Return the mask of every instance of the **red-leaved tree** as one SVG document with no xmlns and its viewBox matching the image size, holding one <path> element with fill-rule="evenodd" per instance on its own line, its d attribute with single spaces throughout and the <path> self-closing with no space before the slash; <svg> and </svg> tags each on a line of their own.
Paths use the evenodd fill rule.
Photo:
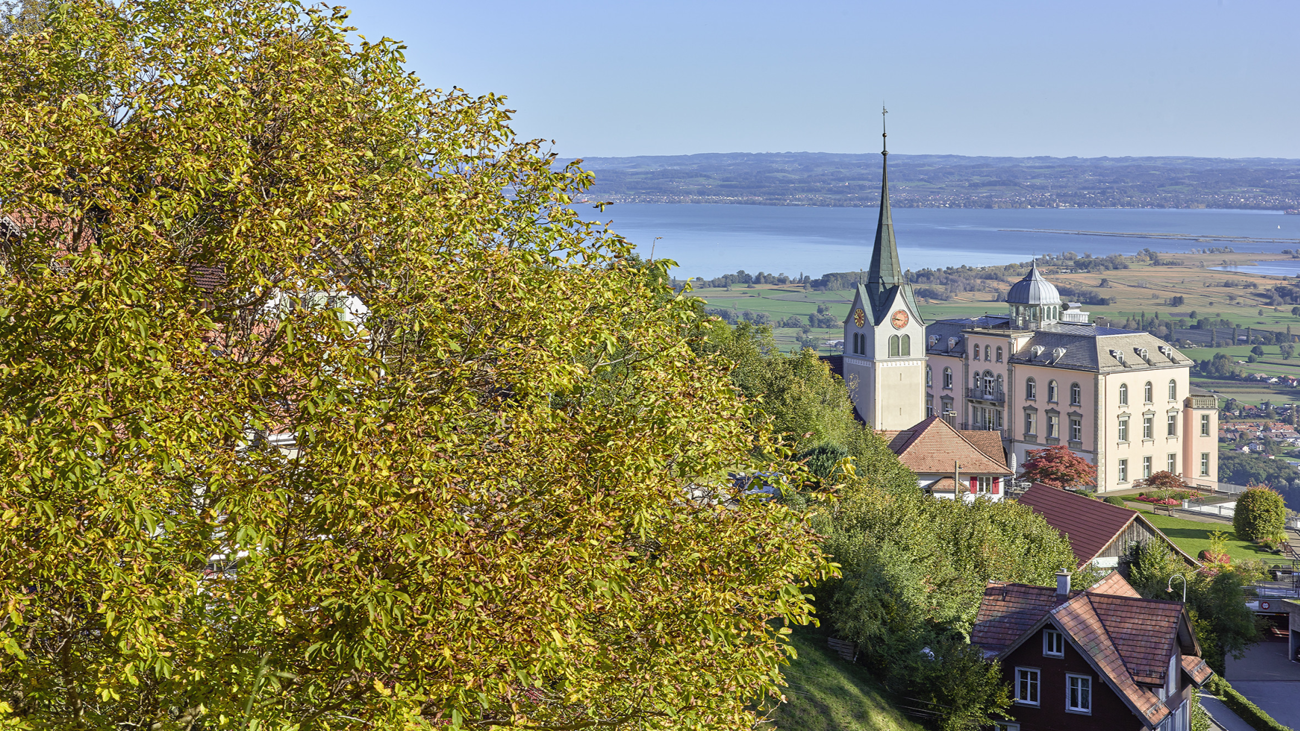
<svg viewBox="0 0 1300 731">
<path fill-rule="evenodd" d="M 1021 478 L 1053 487 L 1062 488 L 1076 487 L 1096 484 L 1096 469 L 1084 459 L 1074 454 L 1067 446 L 1059 445 L 1037 450 L 1030 450 L 1027 454 L 1028 458 L 1022 469 Z"/>
</svg>

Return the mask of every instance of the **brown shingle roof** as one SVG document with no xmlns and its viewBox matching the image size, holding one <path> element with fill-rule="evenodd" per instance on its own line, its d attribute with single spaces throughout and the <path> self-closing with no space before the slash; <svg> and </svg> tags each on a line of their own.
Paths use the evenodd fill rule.
<svg viewBox="0 0 1300 731">
<path fill-rule="evenodd" d="M 1189 676 L 1195 684 L 1199 686 L 1205 683 L 1209 679 L 1213 672 L 1202 658 L 1192 655 L 1181 655 L 1180 662 L 1182 668 Z"/>
<path fill-rule="evenodd" d="M 1006 452 L 1003 446 L 1001 435 L 996 431 L 988 431 L 960 430 L 959 434 L 983 453 L 1001 466 L 1007 467 Z"/>
<path fill-rule="evenodd" d="M 1128 527 L 1137 514 L 1133 511 L 1035 482 L 1016 500 L 1041 516 L 1068 539 L 1079 567 L 1088 564 Z"/>
<path fill-rule="evenodd" d="M 1119 574 L 1114 572 L 1085 591 L 1072 591 L 1067 598 L 1057 594 L 1054 588 L 995 582 L 988 583 L 971 636 L 972 643 L 1003 657 L 1049 621 L 1060 629 L 1089 660 L 1106 681 L 1151 728 L 1170 714 L 1170 710 L 1149 686 L 1164 685 L 1170 658 L 1178 655 L 1182 668 L 1200 685 L 1211 673 L 1198 656 L 1176 654 L 1184 615 L 1182 603 L 1141 598 Z"/>
<path fill-rule="evenodd" d="M 1056 594 L 1055 588 L 996 582 L 990 582 L 986 587 L 971 635 L 971 642 L 989 651 L 1001 652 L 1018 642 L 1025 634 L 1036 626 L 1046 613 L 1065 599 Z"/>
<path fill-rule="evenodd" d="M 1006 467 L 1005 458 L 996 460 L 966 437 L 973 432 L 959 432 L 936 415 L 926 419 L 909 429 L 900 431 L 884 431 L 880 433 L 902 463 L 918 474 L 949 474 L 953 472 L 955 464 L 960 464 L 961 473 L 971 475 L 1010 475 L 1011 471 Z M 978 432 L 977 434 L 992 434 L 996 437 L 996 432 Z M 1001 450 L 1000 436 L 998 450 Z"/>
</svg>

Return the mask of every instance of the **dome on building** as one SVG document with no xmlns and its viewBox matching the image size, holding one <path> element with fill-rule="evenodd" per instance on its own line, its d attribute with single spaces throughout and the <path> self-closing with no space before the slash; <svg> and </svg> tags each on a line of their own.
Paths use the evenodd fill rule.
<svg viewBox="0 0 1300 731">
<path fill-rule="evenodd" d="M 1061 305 L 1061 299 L 1057 288 L 1045 279 L 1038 270 L 1035 261 L 1029 273 L 1010 288 L 1006 300 L 1010 304 L 1038 306 L 1049 305 Z"/>
</svg>

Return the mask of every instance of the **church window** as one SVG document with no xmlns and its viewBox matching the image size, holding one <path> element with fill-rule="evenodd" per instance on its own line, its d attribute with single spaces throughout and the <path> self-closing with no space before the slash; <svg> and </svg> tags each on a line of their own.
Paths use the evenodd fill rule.
<svg viewBox="0 0 1300 731">
<path fill-rule="evenodd" d="M 1149 381 L 1144 384 L 1144 403 L 1149 404 L 1153 402 L 1153 384 Z"/>
<path fill-rule="evenodd" d="M 889 356 L 898 356 L 900 347 L 900 338 L 896 335 L 892 335 L 889 340 Z"/>
<path fill-rule="evenodd" d="M 1036 400 L 1036 382 L 1034 378 L 1031 377 L 1027 379 L 1025 386 L 1025 398 L 1028 400 Z"/>
<path fill-rule="evenodd" d="M 1000 345 L 996 350 L 996 362 L 1003 362 L 1003 349 Z"/>
<path fill-rule="evenodd" d="M 943 389 L 952 389 L 953 385 L 953 376 L 951 368 L 945 366 L 943 373 Z"/>
<path fill-rule="evenodd" d="M 1177 385 L 1176 381 L 1171 379 L 1168 385 L 1168 400 L 1173 401 L 1177 399 Z"/>
<path fill-rule="evenodd" d="M 1058 383 L 1054 380 L 1050 380 L 1048 384 L 1047 401 L 1054 403 L 1058 401 Z"/>
<path fill-rule="evenodd" d="M 901 336 L 901 356 L 910 356 L 910 335 L 905 334 Z"/>
<path fill-rule="evenodd" d="M 1077 383 L 1072 383 L 1070 389 L 1070 404 L 1077 406 L 1081 405 L 1081 386 Z"/>
<path fill-rule="evenodd" d="M 984 349 L 984 361 L 991 361 L 991 346 L 985 344 Z"/>
</svg>

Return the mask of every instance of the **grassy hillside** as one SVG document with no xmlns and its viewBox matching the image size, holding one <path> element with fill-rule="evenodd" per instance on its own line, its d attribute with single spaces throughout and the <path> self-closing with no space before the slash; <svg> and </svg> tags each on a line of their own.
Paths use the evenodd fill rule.
<svg viewBox="0 0 1300 731">
<path fill-rule="evenodd" d="M 771 711 L 769 721 L 759 726 L 766 731 L 923 731 L 923 727 L 908 719 L 893 707 L 881 687 L 871 680 L 865 670 L 843 660 L 826 646 L 825 635 L 815 628 L 797 628 L 792 640 L 799 656 L 783 671 L 789 687 L 785 691 L 787 701 Z"/>
</svg>

